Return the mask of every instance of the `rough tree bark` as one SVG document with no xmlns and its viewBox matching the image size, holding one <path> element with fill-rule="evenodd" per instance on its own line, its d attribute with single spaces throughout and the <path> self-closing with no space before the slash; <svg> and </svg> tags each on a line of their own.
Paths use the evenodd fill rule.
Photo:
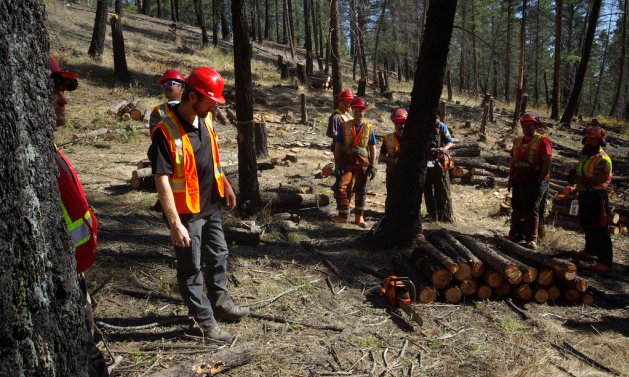
<svg viewBox="0 0 629 377">
<path fill-rule="evenodd" d="M 600 11 L 602 4 L 602 0 L 593 0 L 592 6 L 588 20 L 587 29 L 580 61 L 576 72 L 573 89 L 572 90 L 565 110 L 561 118 L 560 122 L 566 125 L 569 125 L 578 103 L 583 84 L 583 80 L 585 76 L 590 56 L 593 41 Z"/>
<path fill-rule="evenodd" d="M 338 107 L 337 95 L 342 89 L 342 74 L 340 67 L 339 35 L 339 30 L 340 26 L 339 21 L 339 15 L 338 0 L 330 0 L 330 17 L 331 49 L 331 55 L 330 57 L 332 69 L 333 98 L 334 104 L 334 108 Z"/>
<path fill-rule="evenodd" d="M 234 70 L 235 74 L 237 121 L 238 139 L 239 191 L 238 206 L 244 215 L 251 215 L 257 212 L 261 207 L 261 201 L 257 176 L 257 165 L 254 142 L 253 125 L 253 104 L 251 70 L 251 52 L 246 14 L 245 11 L 244 0 L 231 0 L 234 37 Z"/>
<path fill-rule="evenodd" d="M 409 115 L 406 123 L 405 136 L 402 141 L 400 155 L 397 170 L 406 173 L 396 175 L 395 180 L 397 196 L 386 209 L 385 216 L 379 231 L 375 236 L 377 240 L 385 244 L 399 244 L 404 245 L 410 243 L 416 232 L 422 193 L 425 179 L 427 158 L 437 108 L 443 85 L 447 59 L 456 9 L 457 0 L 440 0 L 429 4 L 423 40 L 418 58 L 413 87 Z"/>
<path fill-rule="evenodd" d="M 562 11 L 563 5 L 562 0 L 556 0 L 555 19 L 555 32 L 554 55 L 554 66 L 551 111 L 551 118 L 555 120 L 559 120 L 560 94 L 560 84 L 561 78 L 560 74 L 561 70 L 561 54 L 562 20 Z"/>
<path fill-rule="evenodd" d="M 102 55 L 104 50 L 104 46 L 106 25 L 107 19 L 106 20 L 107 12 L 107 0 L 98 0 L 97 5 L 94 24 L 92 37 L 88 51 L 89 56 L 96 61 L 100 62 L 102 59 Z"/>
<path fill-rule="evenodd" d="M 126 61 L 123 32 L 122 25 L 120 17 L 116 15 L 112 15 L 110 19 L 112 34 L 112 39 L 114 63 L 114 71 L 117 82 L 118 81 L 125 84 L 129 84 L 131 80 Z"/>
<path fill-rule="evenodd" d="M 209 38 L 207 33 L 207 29 L 205 25 L 203 14 L 202 5 L 202 0 L 193 0 L 194 7 L 198 25 L 201 29 L 202 33 L 202 45 L 205 47 L 209 45 Z"/>
<path fill-rule="evenodd" d="M 310 77 L 313 73 L 313 60 L 312 43 L 311 26 L 310 17 L 310 13 L 311 0 L 304 0 L 304 8 L 303 6 L 304 14 L 305 39 L 306 59 L 306 75 Z"/>
<path fill-rule="evenodd" d="M 0 16 L 0 84 L 7 91 L 0 99 L 0 112 L 4 125 L 0 133 L 0 196 L 3 200 L 0 209 L 0 309 L 0 376 L 87 376 L 87 358 L 84 349 L 87 336 L 77 279 L 73 249 L 62 218 L 59 193 L 56 180 L 57 170 L 54 162 L 52 94 L 52 83 L 49 77 L 48 59 L 49 49 L 48 34 L 45 28 L 46 13 L 42 0 L 24 0 L 20 1 L 3 1 Z"/>
</svg>

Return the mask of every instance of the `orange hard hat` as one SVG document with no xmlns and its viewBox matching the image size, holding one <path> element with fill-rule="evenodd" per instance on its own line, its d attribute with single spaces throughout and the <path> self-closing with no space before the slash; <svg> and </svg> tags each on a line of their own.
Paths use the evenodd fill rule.
<svg viewBox="0 0 629 377">
<path fill-rule="evenodd" d="M 179 71 L 172 69 L 166 70 L 162 77 L 158 80 L 158 84 L 160 85 L 169 80 L 175 80 L 183 83 L 185 81 L 185 77 Z"/>
<path fill-rule="evenodd" d="M 53 56 L 49 56 L 49 65 L 51 72 L 50 77 L 54 78 L 59 79 L 62 84 L 64 90 L 69 91 L 74 91 L 78 86 L 77 74 L 65 71 L 62 71 L 60 67 L 56 61 Z"/>
<path fill-rule="evenodd" d="M 407 121 L 408 114 L 407 110 L 403 108 L 398 108 L 393 111 L 390 118 L 394 123 Z"/>
<path fill-rule="evenodd" d="M 354 99 L 355 98 L 351 90 L 347 89 L 343 89 L 337 96 L 337 100 L 348 100 L 350 101 Z"/>
<path fill-rule="evenodd" d="M 350 107 L 353 108 L 358 108 L 367 109 L 368 107 L 367 101 L 362 97 L 355 97 L 350 103 Z"/>
<path fill-rule="evenodd" d="M 200 93 L 220 104 L 225 104 L 226 100 L 223 96 L 224 82 L 222 76 L 214 69 L 206 66 L 202 66 L 194 70 L 185 81 L 186 85 L 191 87 Z"/>
<path fill-rule="evenodd" d="M 520 122 L 522 124 L 526 122 L 531 122 L 535 123 L 536 126 L 538 126 L 542 123 L 540 121 L 534 114 L 530 113 L 526 113 L 521 117 Z"/>
</svg>

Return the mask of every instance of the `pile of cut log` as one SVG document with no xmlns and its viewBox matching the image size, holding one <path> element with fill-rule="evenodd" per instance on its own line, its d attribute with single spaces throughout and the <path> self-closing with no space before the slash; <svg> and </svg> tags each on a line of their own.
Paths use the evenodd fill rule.
<svg viewBox="0 0 629 377">
<path fill-rule="evenodd" d="M 398 276 L 408 276 L 417 289 L 417 302 L 429 303 L 439 299 L 451 303 L 460 303 L 466 296 L 481 299 L 514 297 L 523 302 L 533 301 L 538 303 L 553 302 L 593 304 L 593 297 L 588 291 L 588 280 L 578 276 L 576 265 L 568 261 L 536 252 L 501 237 L 496 237 L 492 242 L 495 246 L 480 242 L 472 236 L 460 234 L 454 234 L 442 229 L 428 234 L 426 240 L 418 240 L 414 251 L 408 258 L 400 254 L 393 257 L 392 261 L 394 273 Z"/>
<path fill-rule="evenodd" d="M 118 120 L 126 121 L 131 120 L 148 122 L 149 120 L 152 109 L 148 109 L 144 101 L 137 99 L 130 102 L 126 100 L 122 100 L 115 103 L 109 108 L 108 113 L 116 116 Z"/>
</svg>

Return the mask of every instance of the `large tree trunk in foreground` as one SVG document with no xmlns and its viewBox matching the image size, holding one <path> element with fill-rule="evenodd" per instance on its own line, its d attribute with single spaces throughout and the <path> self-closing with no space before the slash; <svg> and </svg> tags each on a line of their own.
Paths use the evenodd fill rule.
<svg viewBox="0 0 629 377">
<path fill-rule="evenodd" d="M 232 0 L 232 11 L 234 34 L 234 67 L 235 73 L 236 99 L 238 139 L 239 185 L 238 205 L 245 215 L 250 215 L 255 213 L 260 209 L 261 203 L 257 173 L 257 165 L 254 142 L 253 123 L 253 105 L 251 71 L 251 52 L 246 14 L 243 0 Z"/>
<path fill-rule="evenodd" d="M 442 89 L 457 2 L 456 0 L 443 0 L 431 3 L 428 9 L 424 38 L 419 55 L 415 75 L 409 114 L 406 124 L 397 170 L 407 173 L 396 175 L 395 182 L 398 195 L 386 209 L 385 218 L 378 236 L 385 243 L 409 244 L 416 233 L 426 171 L 427 155 L 436 117 L 436 112 Z"/>
<path fill-rule="evenodd" d="M 592 7 L 588 21 L 587 29 L 580 61 L 575 76 L 574 85 L 567 104 L 561 119 L 561 123 L 569 125 L 576 110 L 583 85 L 583 81 L 585 76 L 591 52 L 592 45 L 602 3 L 602 0 L 593 0 Z"/>
<path fill-rule="evenodd" d="M 74 252 L 62 218 L 54 159 L 53 132 L 54 121 L 51 103 L 52 89 L 48 64 L 49 46 L 44 21 L 46 17 L 43 2 L 37 0 L 3 1 L 0 16 L 0 33 L 3 41 L 0 45 L 0 84 L 7 91 L 0 99 L 0 111 L 4 124 L 0 136 L 0 195 L 2 202 L 0 209 L 0 315 L 0 376 L 87 376 L 87 359 L 84 348 L 87 337 L 77 280 Z"/>
<path fill-rule="evenodd" d="M 99 62 L 101 61 L 104 48 L 106 24 L 107 8 L 107 1 L 103 0 L 98 0 L 95 16 L 95 20 L 94 24 L 92 37 L 88 51 L 88 55 L 93 59 Z"/>
</svg>

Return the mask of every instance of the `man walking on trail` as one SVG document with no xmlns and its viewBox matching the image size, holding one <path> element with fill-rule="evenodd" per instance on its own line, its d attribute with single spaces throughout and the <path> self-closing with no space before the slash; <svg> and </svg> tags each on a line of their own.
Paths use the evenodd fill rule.
<svg viewBox="0 0 629 377">
<path fill-rule="evenodd" d="M 393 133 L 386 134 L 383 139 L 383 143 L 378 158 L 378 163 L 386 163 L 386 185 L 387 195 L 385 203 L 385 208 L 389 207 L 391 202 L 396 195 L 394 191 L 395 186 L 394 175 L 395 173 L 400 151 L 400 143 L 403 137 L 405 122 L 408 116 L 407 110 L 403 108 L 399 108 L 394 110 L 390 117 L 394 124 L 395 130 Z"/>
<path fill-rule="evenodd" d="M 541 204 L 545 197 L 550 176 L 552 152 L 551 139 L 537 132 L 542 123 L 532 113 L 525 113 L 520 120 L 523 136 L 514 138 L 512 149 L 508 187 L 512 189 L 512 206 L 511 225 L 508 238 L 517 243 L 523 239 L 527 242 L 527 247 L 533 249 L 537 248 Z"/>
<path fill-rule="evenodd" d="M 151 113 L 149 122 L 150 132 L 152 132 L 155 126 L 170 113 L 173 107 L 180 102 L 183 91 L 183 87 L 185 78 L 179 71 L 172 69 L 168 69 L 158 81 L 158 83 L 162 89 L 167 101 L 155 107 Z"/>
<path fill-rule="evenodd" d="M 221 203 L 231 210 L 236 207 L 236 197 L 230 184 L 222 172 L 216 134 L 213 129 L 211 112 L 217 104 L 224 104 L 223 91 L 224 83 L 220 73 L 209 67 L 199 67 L 186 78 L 181 103 L 173 107 L 171 114 L 157 124 L 152 134 L 152 143 L 149 154 L 159 196 L 168 225 L 177 260 L 177 280 L 183 300 L 196 324 L 206 337 L 221 342 L 228 342 L 233 339 L 232 335 L 218 327 L 217 320 L 238 321 L 249 314 L 249 310 L 235 305 L 227 292 L 226 277 L 228 250 L 222 227 Z M 204 292 L 204 282 L 207 288 L 207 296 Z"/>
<path fill-rule="evenodd" d="M 354 98 L 352 91 L 348 89 L 343 89 L 337 96 L 338 107 L 332 113 L 329 118 L 328 126 L 326 135 L 332 139 L 331 148 L 332 152 L 335 152 L 336 137 L 344 122 L 354 119 L 353 118 L 349 105 Z M 339 207 L 339 196 L 338 192 L 341 176 L 336 176 L 336 180 L 332 188 L 338 209 Z M 348 187 L 348 191 L 351 191 L 353 186 L 353 180 Z"/>
<path fill-rule="evenodd" d="M 424 190 L 424 195 L 427 212 L 429 217 L 433 220 L 448 222 L 454 222 L 452 206 L 452 201 L 450 191 L 450 183 L 448 169 L 452 168 L 452 160 L 446 152 L 454 143 L 454 139 L 451 135 L 446 124 L 436 119 L 430 153 L 428 160 Z"/>
<path fill-rule="evenodd" d="M 585 235 L 585 249 L 577 253 L 598 257 L 598 262 L 593 268 L 599 272 L 606 272 L 613 264 L 613 254 L 612 243 L 608 225 L 609 201 L 607 187 L 611 181 L 612 171 L 612 161 L 602 148 L 606 145 L 605 132 L 595 118 L 589 126 L 584 131 L 582 155 L 576 170 L 571 171 L 568 179 L 571 184 L 575 184 L 578 192 L 579 214 L 580 223 Z"/>
<path fill-rule="evenodd" d="M 83 272 L 93 265 L 96 258 L 96 254 L 98 222 L 87 202 L 83 188 L 77 174 L 70 162 L 62 152 L 56 148 L 55 161 L 59 170 L 58 183 L 64 220 L 74 246 L 79 284 L 82 294 L 87 334 L 86 351 L 88 355 L 88 372 L 90 377 L 105 377 L 110 375 L 104 357 L 96 345 L 94 338 L 95 328 L 90 297 L 87 291 L 87 285 Z M 49 61 L 53 83 L 53 103 L 56 119 L 56 127 L 64 126 L 67 122 L 65 106 L 68 102 L 65 91 L 74 91 L 78 86 L 78 75 L 62 70 L 51 55 Z"/>
<path fill-rule="evenodd" d="M 349 185 L 352 179 L 355 179 L 354 187 L 355 199 L 355 223 L 362 228 L 367 227 L 364 217 L 367 177 L 372 181 L 376 174 L 376 169 L 374 165 L 376 148 L 375 125 L 365 123 L 364 117 L 368 106 L 366 100 L 361 97 L 355 97 L 350 104 L 354 119 L 343 123 L 336 136 L 335 153 L 335 175 L 340 178 L 338 216 L 334 220 L 338 222 L 347 222 L 349 217 Z"/>
</svg>

